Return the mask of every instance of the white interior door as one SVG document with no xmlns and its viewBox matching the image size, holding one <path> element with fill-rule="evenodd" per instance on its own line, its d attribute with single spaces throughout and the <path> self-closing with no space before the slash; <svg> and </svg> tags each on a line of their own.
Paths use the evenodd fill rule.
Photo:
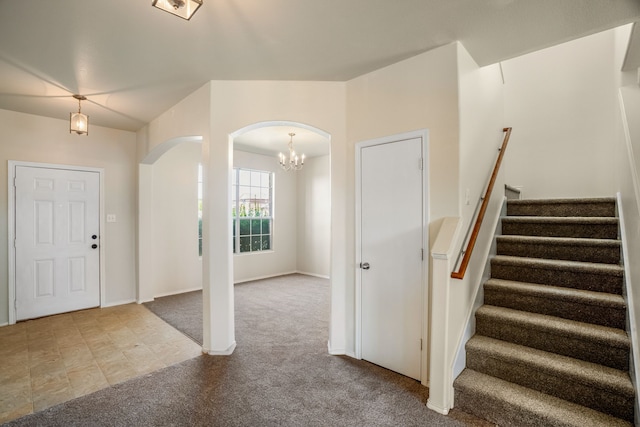
<svg viewBox="0 0 640 427">
<path fill-rule="evenodd" d="M 422 141 L 420 137 L 363 147 L 360 156 L 361 207 L 360 211 L 361 275 L 361 358 L 413 378 L 421 380 L 421 355 L 423 287 L 423 210 Z"/>
<path fill-rule="evenodd" d="M 99 263 L 99 199 L 99 173 L 95 172 L 22 166 L 16 166 L 15 173 L 15 274 L 16 320 L 22 320 L 99 306 L 100 302 Z"/>
</svg>

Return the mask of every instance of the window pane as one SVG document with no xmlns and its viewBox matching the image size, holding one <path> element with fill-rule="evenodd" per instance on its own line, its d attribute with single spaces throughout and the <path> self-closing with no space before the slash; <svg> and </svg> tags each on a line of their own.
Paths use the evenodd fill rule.
<svg viewBox="0 0 640 427">
<path fill-rule="evenodd" d="M 261 236 L 252 236 L 251 239 L 251 250 L 254 251 L 260 251 L 261 249 Z"/>
<path fill-rule="evenodd" d="M 262 250 L 270 250 L 270 236 L 266 235 L 263 235 L 262 238 Z"/>
<path fill-rule="evenodd" d="M 266 188 L 270 188 L 271 186 L 270 180 L 271 174 L 269 173 L 263 173 L 261 179 L 261 187 Z"/>
<path fill-rule="evenodd" d="M 240 220 L 239 228 L 240 234 L 240 236 L 250 235 L 250 220 L 246 219 L 242 219 L 244 220 Z"/>
<path fill-rule="evenodd" d="M 202 256 L 202 238 L 200 238 L 198 244 L 199 242 L 199 256 Z"/>
<path fill-rule="evenodd" d="M 251 233 L 252 235 L 261 234 L 261 220 L 251 220 Z"/>
<path fill-rule="evenodd" d="M 261 179 L 261 172 L 257 171 L 251 171 L 251 186 L 256 187 L 260 187 Z"/>
<path fill-rule="evenodd" d="M 251 185 L 250 179 L 251 173 L 250 171 L 240 169 L 239 172 L 239 184 L 242 186 L 247 186 Z"/>
<path fill-rule="evenodd" d="M 248 236 L 244 237 L 240 237 L 240 251 L 241 253 L 246 252 L 250 252 L 251 248 L 251 238 Z"/>
<path fill-rule="evenodd" d="M 265 234 L 269 234 L 270 236 L 270 224 L 271 220 L 269 219 L 263 219 L 262 222 L 262 233 Z"/>
<path fill-rule="evenodd" d="M 236 221 L 234 218 L 232 227 L 232 231 L 234 238 L 236 235 Z"/>
</svg>

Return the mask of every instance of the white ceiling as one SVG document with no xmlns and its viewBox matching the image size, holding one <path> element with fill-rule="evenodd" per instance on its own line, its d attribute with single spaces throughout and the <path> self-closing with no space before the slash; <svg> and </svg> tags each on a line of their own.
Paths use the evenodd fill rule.
<svg viewBox="0 0 640 427">
<path fill-rule="evenodd" d="M 298 80 L 343 81 L 456 40 L 461 41 L 480 66 L 489 64 L 640 19 L 640 0 L 228 0 L 207 0 L 190 22 L 151 7 L 151 0 L 0 0 L 0 108 L 67 120 L 78 104 L 70 95 L 77 93 L 88 96 L 82 111 L 90 115 L 91 124 L 132 131 L 140 128 L 209 80 Z M 282 138 L 288 139 L 287 130 L 283 129 Z"/>
</svg>

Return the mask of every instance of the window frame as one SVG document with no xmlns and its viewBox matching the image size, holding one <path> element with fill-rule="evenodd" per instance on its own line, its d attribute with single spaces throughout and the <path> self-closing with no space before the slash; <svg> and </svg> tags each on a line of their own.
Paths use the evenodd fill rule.
<svg viewBox="0 0 640 427">
<path fill-rule="evenodd" d="M 233 239 L 232 250 L 233 255 L 244 255 L 264 253 L 273 251 L 274 202 L 274 187 L 275 175 L 272 171 L 238 167 L 234 167 L 232 181 L 232 198 L 231 202 L 232 216 L 232 237 Z M 241 211 L 241 206 L 245 207 L 245 213 L 247 204 L 241 203 L 244 199 L 240 199 L 241 191 L 241 187 L 249 187 L 249 193 L 253 195 L 256 190 L 262 193 L 263 189 L 268 189 L 268 197 L 269 215 L 256 215 L 250 216 L 246 214 L 243 216 L 238 215 Z M 260 185 L 254 185 L 250 178 L 249 185 L 241 185 L 241 172 L 248 172 L 250 177 L 255 173 L 260 174 Z M 268 175 L 268 187 L 262 186 L 262 180 L 264 175 Z M 259 222 L 260 229 L 258 233 L 254 233 L 254 226 Z M 241 222 L 248 221 L 248 233 Z M 248 248 L 246 243 L 240 243 L 243 238 L 248 239 Z M 265 221 L 267 221 L 268 233 L 264 232 Z M 253 200 L 259 200 L 263 201 L 267 199 L 254 197 Z M 265 242 L 265 236 L 268 247 L 264 248 Z M 254 240 L 259 236 L 259 241 Z M 243 247 L 248 249 L 243 251 Z M 253 199 L 249 196 L 249 200 Z"/>
</svg>

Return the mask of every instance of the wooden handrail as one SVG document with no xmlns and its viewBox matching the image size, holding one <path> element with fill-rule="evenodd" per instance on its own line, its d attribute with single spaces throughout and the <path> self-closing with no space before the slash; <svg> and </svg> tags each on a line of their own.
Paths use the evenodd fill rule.
<svg viewBox="0 0 640 427">
<path fill-rule="evenodd" d="M 459 270 L 451 273 L 451 278 L 458 279 L 463 279 L 471 257 L 476 241 L 478 237 L 484 216 L 487 209 L 492 192 L 499 170 L 510 136 L 512 130 L 511 126 L 503 129 L 505 133 L 503 142 L 485 194 L 472 232 L 460 266 Z"/>
</svg>

